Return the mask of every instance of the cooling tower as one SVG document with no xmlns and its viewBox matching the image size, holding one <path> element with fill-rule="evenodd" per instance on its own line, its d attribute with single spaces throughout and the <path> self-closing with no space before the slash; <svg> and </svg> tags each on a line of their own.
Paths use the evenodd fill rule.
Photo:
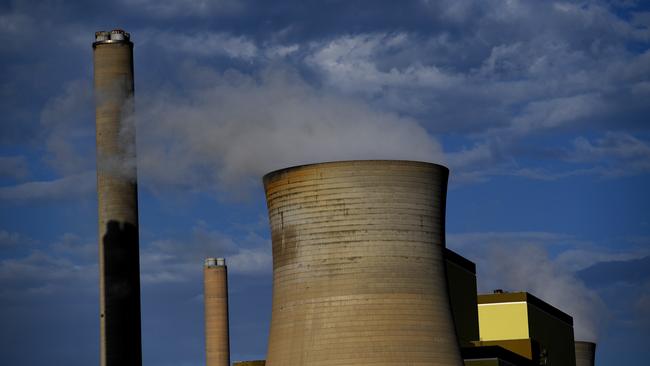
<svg viewBox="0 0 650 366">
<path fill-rule="evenodd" d="M 267 361 L 267 366 L 374 365 L 463 365 L 453 323 L 446 281 L 443 253 L 445 245 L 445 206 L 448 169 L 439 165 L 419 162 L 397 161 L 345 161 L 294 167 L 266 174 L 264 181 L 272 235 L 273 259 L 273 302 Z"/>
<path fill-rule="evenodd" d="M 227 270 L 225 259 L 221 258 L 206 258 L 204 268 L 204 294 L 206 345 L 206 366 L 230 366 L 229 347 L 228 295 L 227 276 Z"/>
<path fill-rule="evenodd" d="M 595 366 L 595 354 L 596 344 L 591 342 L 577 341 L 576 340 L 575 344 L 576 366 Z"/>
<path fill-rule="evenodd" d="M 141 357 L 140 299 L 137 188 L 135 168 L 135 138 L 133 126 L 133 46 L 128 33 L 120 30 L 97 32 L 93 45 L 94 65 L 94 84 L 96 111 L 97 175 L 99 230 L 100 310 L 100 365 L 105 366 L 138 366 L 142 364 Z"/>
</svg>

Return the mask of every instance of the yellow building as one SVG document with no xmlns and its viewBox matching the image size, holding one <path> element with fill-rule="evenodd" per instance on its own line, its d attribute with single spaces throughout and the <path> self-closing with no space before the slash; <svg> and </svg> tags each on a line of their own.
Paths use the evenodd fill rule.
<svg viewBox="0 0 650 366">
<path fill-rule="evenodd" d="M 479 338 L 479 326 L 477 292 L 476 267 L 473 262 L 446 248 L 444 254 L 449 294 L 456 332 L 464 361 L 464 366 L 533 366 L 532 361 L 498 345 L 479 346 L 475 344 Z"/>
<path fill-rule="evenodd" d="M 543 365 L 556 366 L 575 365 L 575 357 L 573 327 L 573 321 L 572 317 L 538 298 L 526 292 L 508 293 L 497 292 L 493 294 L 478 295 L 478 309 L 480 341 L 474 344 L 481 346 L 489 346 L 496 345 L 502 347 Z"/>
</svg>

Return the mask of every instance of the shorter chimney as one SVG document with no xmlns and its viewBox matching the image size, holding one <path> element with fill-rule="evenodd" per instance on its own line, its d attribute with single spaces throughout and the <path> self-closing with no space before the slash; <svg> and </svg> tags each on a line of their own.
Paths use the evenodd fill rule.
<svg viewBox="0 0 650 366">
<path fill-rule="evenodd" d="M 591 342 L 580 341 L 576 341 L 575 344 L 576 366 L 595 366 L 595 354 L 596 344 Z"/>
<path fill-rule="evenodd" d="M 204 266 L 204 295 L 205 317 L 206 351 L 206 366 L 230 366 L 229 347 L 228 295 L 227 276 L 227 268 L 224 258 L 206 258 Z"/>
</svg>

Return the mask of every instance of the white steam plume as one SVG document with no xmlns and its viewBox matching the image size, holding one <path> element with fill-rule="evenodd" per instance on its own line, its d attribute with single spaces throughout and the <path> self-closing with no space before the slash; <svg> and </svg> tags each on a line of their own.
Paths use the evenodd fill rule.
<svg viewBox="0 0 650 366">
<path fill-rule="evenodd" d="M 574 331 L 575 339 L 597 341 L 599 331 L 608 316 L 606 306 L 596 292 L 587 288 L 574 274 L 565 263 L 561 263 L 549 257 L 546 246 L 567 240 L 565 236 L 540 233 L 503 233 L 499 236 L 495 233 L 475 233 L 473 234 L 453 234 L 448 236 L 451 248 L 466 256 L 477 263 L 477 278 L 479 285 L 479 292 L 486 293 L 498 288 L 508 291 L 527 291 L 572 316 L 574 321 Z"/>
<path fill-rule="evenodd" d="M 202 81 L 188 87 L 189 93 L 184 95 L 171 91 L 162 91 L 152 95 L 138 96 L 137 118 L 138 140 L 138 169 L 146 184 L 155 187 L 178 186 L 218 192 L 242 192 L 241 188 L 259 184 L 262 175 L 274 169 L 300 164 L 333 160 L 358 159 L 408 159 L 441 162 L 443 157 L 440 144 L 413 120 L 389 113 L 373 110 L 365 103 L 352 99 L 329 95 L 309 85 L 293 72 L 274 68 L 264 71 L 258 79 L 230 71 L 222 75 L 203 69 Z"/>
</svg>

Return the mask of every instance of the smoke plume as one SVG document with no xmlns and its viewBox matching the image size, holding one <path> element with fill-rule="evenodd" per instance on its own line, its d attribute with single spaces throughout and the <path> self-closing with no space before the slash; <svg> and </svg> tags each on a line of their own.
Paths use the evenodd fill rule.
<svg viewBox="0 0 650 366">
<path fill-rule="evenodd" d="M 182 95 L 169 89 L 138 98 L 137 116 L 138 130 L 138 167 L 143 183 L 154 188 L 176 186 L 219 193 L 245 192 L 248 187 L 259 184 L 262 175 L 272 170 L 294 165 L 332 160 L 361 159 L 408 159 L 440 162 L 443 157 L 440 145 L 416 121 L 387 112 L 374 110 L 362 102 L 329 94 L 310 85 L 294 72 L 286 69 L 271 68 L 254 77 L 232 72 L 217 74 L 210 70 L 202 70 L 200 76 L 194 75 L 195 84 L 188 88 L 189 94 Z"/>
<path fill-rule="evenodd" d="M 546 233 L 478 233 L 449 235 L 448 240 L 452 249 L 476 262 L 479 293 L 490 293 L 497 288 L 512 292 L 527 291 L 573 317 L 575 339 L 597 341 L 599 329 L 604 325 L 608 313 L 603 301 L 596 292 L 588 288 L 569 270 L 567 265 L 551 258 L 547 250 L 548 245 L 560 243 L 567 240 L 567 236 Z"/>
</svg>

